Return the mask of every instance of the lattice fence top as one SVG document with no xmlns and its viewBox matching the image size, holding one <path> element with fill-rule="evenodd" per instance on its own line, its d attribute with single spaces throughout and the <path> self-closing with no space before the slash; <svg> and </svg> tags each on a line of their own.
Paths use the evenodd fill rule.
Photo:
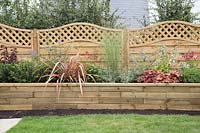
<svg viewBox="0 0 200 133">
<path fill-rule="evenodd" d="M 135 30 L 129 30 L 129 45 L 132 46 L 141 46 L 141 45 L 154 43 L 160 41 L 174 39 L 183 40 L 195 43 L 200 43 L 200 25 L 197 25 L 185 22 L 177 21 L 170 21 L 168 22 L 164 22 L 144 28 Z"/>
<path fill-rule="evenodd" d="M 31 47 L 32 43 L 33 36 L 32 35 L 33 31 L 31 30 L 25 30 L 11 27 L 1 24 L 0 25 L 0 44 L 13 46 L 22 47 Z"/>
<path fill-rule="evenodd" d="M 73 23 L 75 24 L 71 24 L 60 27 L 47 30 L 38 30 L 38 34 L 39 44 L 40 46 L 51 45 L 59 45 L 70 42 L 79 41 L 86 41 L 90 42 L 99 43 L 101 42 L 104 36 L 107 36 L 115 38 L 115 37 L 119 37 L 120 33 L 121 35 L 123 30 L 121 30 L 111 29 L 98 26 L 93 24 L 83 23 Z"/>
</svg>

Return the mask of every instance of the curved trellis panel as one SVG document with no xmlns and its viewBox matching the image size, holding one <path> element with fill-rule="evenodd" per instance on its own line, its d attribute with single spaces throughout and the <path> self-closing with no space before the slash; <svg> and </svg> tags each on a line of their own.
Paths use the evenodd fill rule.
<svg viewBox="0 0 200 133">
<path fill-rule="evenodd" d="M 130 67 L 135 63 L 135 61 L 143 62 L 147 62 L 149 60 L 153 60 L 154 56 L 157 51 L 159 47 L 156 46 L 161 45 L 166 45 L 168 49 L 169 52 L 173 50 L 175 48 L 177 49 L 177 53 L 180 54 L 180 57 L 177 58 L 181 60 L 181 56 L 183 54 L 187 53 L 190 49 L 190 51 L 194 51 L 195 53 L 199 53 L 200 49 L 200 25 L 193 24 L 185 22 L 179 21 L 166 21 L 168 22 L 164 22 L 158 23 L 154 25 L 139 29 L 133 30 L 129 30 L 128 35 L 129 39 L 129 58 L 128 60 Z"/>
<path fill-rule="evenodd" d="M 105 60 L 103 59 L 102 40 L 106 37 L 108 37 L 114 39 L 121 37 L 122 39 L 122 34 L 123 30 L 111 29 L 98 26 L 93 24 L 83 23 L 74 23 L 51 29 L 39 30 L 37 31 L 38 39 L 38 43 L 40 47 L 40 54 L 45 57 L 51 58 L 52 54 L 54 55 L 54 54 L 59 56 L 64 55 L 74 55 L 78 53 L 80 53 L 80 57 L 81 61 L 95 63 L 100 64 Z M 53 51 L 51 51 L 51 48 L 53 48 Z"/>
<path fill-rule="evenodd" d="M 130 46 L 138 46 L 155 43 L 166 40 L 179 40 L 191 42 L 200 44 L 200 25 L 197 25 L 185 22 L 179 21 L 166 21 L 168 22 L 163 22 L 150 26 L 140 29 L 133 30 L 129 30 L 129 36 Z"/>
<path fill-rule="evenodd" d="M 72 23 L 74 24 L 70 24 L 60 27 L 51 29 L 43 30 L 38 30 L 39 42 L 40 46 L 49 45 L 60 45 L 72 42 L 79 41 L 83 41 L 95 43 L 100 43 L 102 40 L 104 36 L 108 35 L 114 38 L 114 37 L 119 36 L 122 32 L 122 30 L 112 29 L 101 27 L 93 24 L 85 23 Z"/>
<path fill-rule="evenodd" d="M 15 28 L 1 24 L 0 25 L 0 45 L 4 45 L 8 47 L 16 47 L 18 51 L 18 57 L 21 58 L 29 58 L 32 53 L 33 55 L 32 43 L 33 45 L 33 30 L 20 29 L 16 28 Z"/>
<path fill-rule="evenodd" d="M 1 24 L 0 25 L 0 38 L 1 44 L 3 44 L 22 47 L 31 47 L 33 39 L 33 35 L 32 37 L 33 32 L 32 30 L 28 30 L 15 28 L 11 27 Z"/>
</svg>

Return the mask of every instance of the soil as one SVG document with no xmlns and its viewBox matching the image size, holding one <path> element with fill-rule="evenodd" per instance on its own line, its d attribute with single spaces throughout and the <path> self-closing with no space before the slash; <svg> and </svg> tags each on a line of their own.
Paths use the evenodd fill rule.
<svg viewBox="0 0 200 133">
<path fill-rule="evenodd" d="M 191 111 L 173 110 L 106 110 L 108 109 L 100 110 L 96 110 L 78 109 L 68 109 L 66 110 L 33 110 L 23 111 L 19 110 L 13 111 L 0 111 L 0 119 L 13 118 L 20 118 L 26 116 L 57 116 L 70 115 L 87 114 L 140 114 L 144 115 L 159 114 L 167 115 L 172 114 L 179 114 L 196 115 L 200 115 L 200 111 Z"/>
</svg>

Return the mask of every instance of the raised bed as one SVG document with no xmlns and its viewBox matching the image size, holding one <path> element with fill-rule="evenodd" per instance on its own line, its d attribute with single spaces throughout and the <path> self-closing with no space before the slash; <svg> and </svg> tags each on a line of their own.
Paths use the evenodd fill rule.
<svg viewBox="0 0 200 133">
<path fill-rule="evenodd" d="M 0 110 L 33 110 L 56 109 L 136 109 L 140 110 L 147 109 L 177 110 L 200 110 L 200 84 L 179 83 L 169 84 L 147 84 L 135 83 L 131 84 L 123 83 L 88 83 L 83 85 L 84 93 L 82 97 L 80 93 L 79 84 L 63 83 L 59 100 L 55 90 L 56 83 L 48 84 L 48 87 L 45 87 L 46 83 L 0 83 Z"/>
</svg>

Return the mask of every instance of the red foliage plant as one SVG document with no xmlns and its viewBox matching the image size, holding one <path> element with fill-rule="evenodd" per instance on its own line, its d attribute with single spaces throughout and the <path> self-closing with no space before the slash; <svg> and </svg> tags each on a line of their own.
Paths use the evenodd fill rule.
<svg viewBox="0 0 200 133">
<path fill-rule="evenodd" d="M 2 45 L 1 44 L 0 53 L 0 63 L 5 64 L 9 64 L 18 62 L 17 61 L 17 48 L 12 48 L 10 49 L 10 53 L 8 52 L 8 48 L 6 46 Z"/>
<path fill-rule="evenodd" d="M 149 70 L 145 71 L 142 75 L 137 78 L 137 82 L 140 83 L 175 83 L 180 82 L 180 77 L 178 73 L 164 73 L 154 70 Z"/>
</svg>

